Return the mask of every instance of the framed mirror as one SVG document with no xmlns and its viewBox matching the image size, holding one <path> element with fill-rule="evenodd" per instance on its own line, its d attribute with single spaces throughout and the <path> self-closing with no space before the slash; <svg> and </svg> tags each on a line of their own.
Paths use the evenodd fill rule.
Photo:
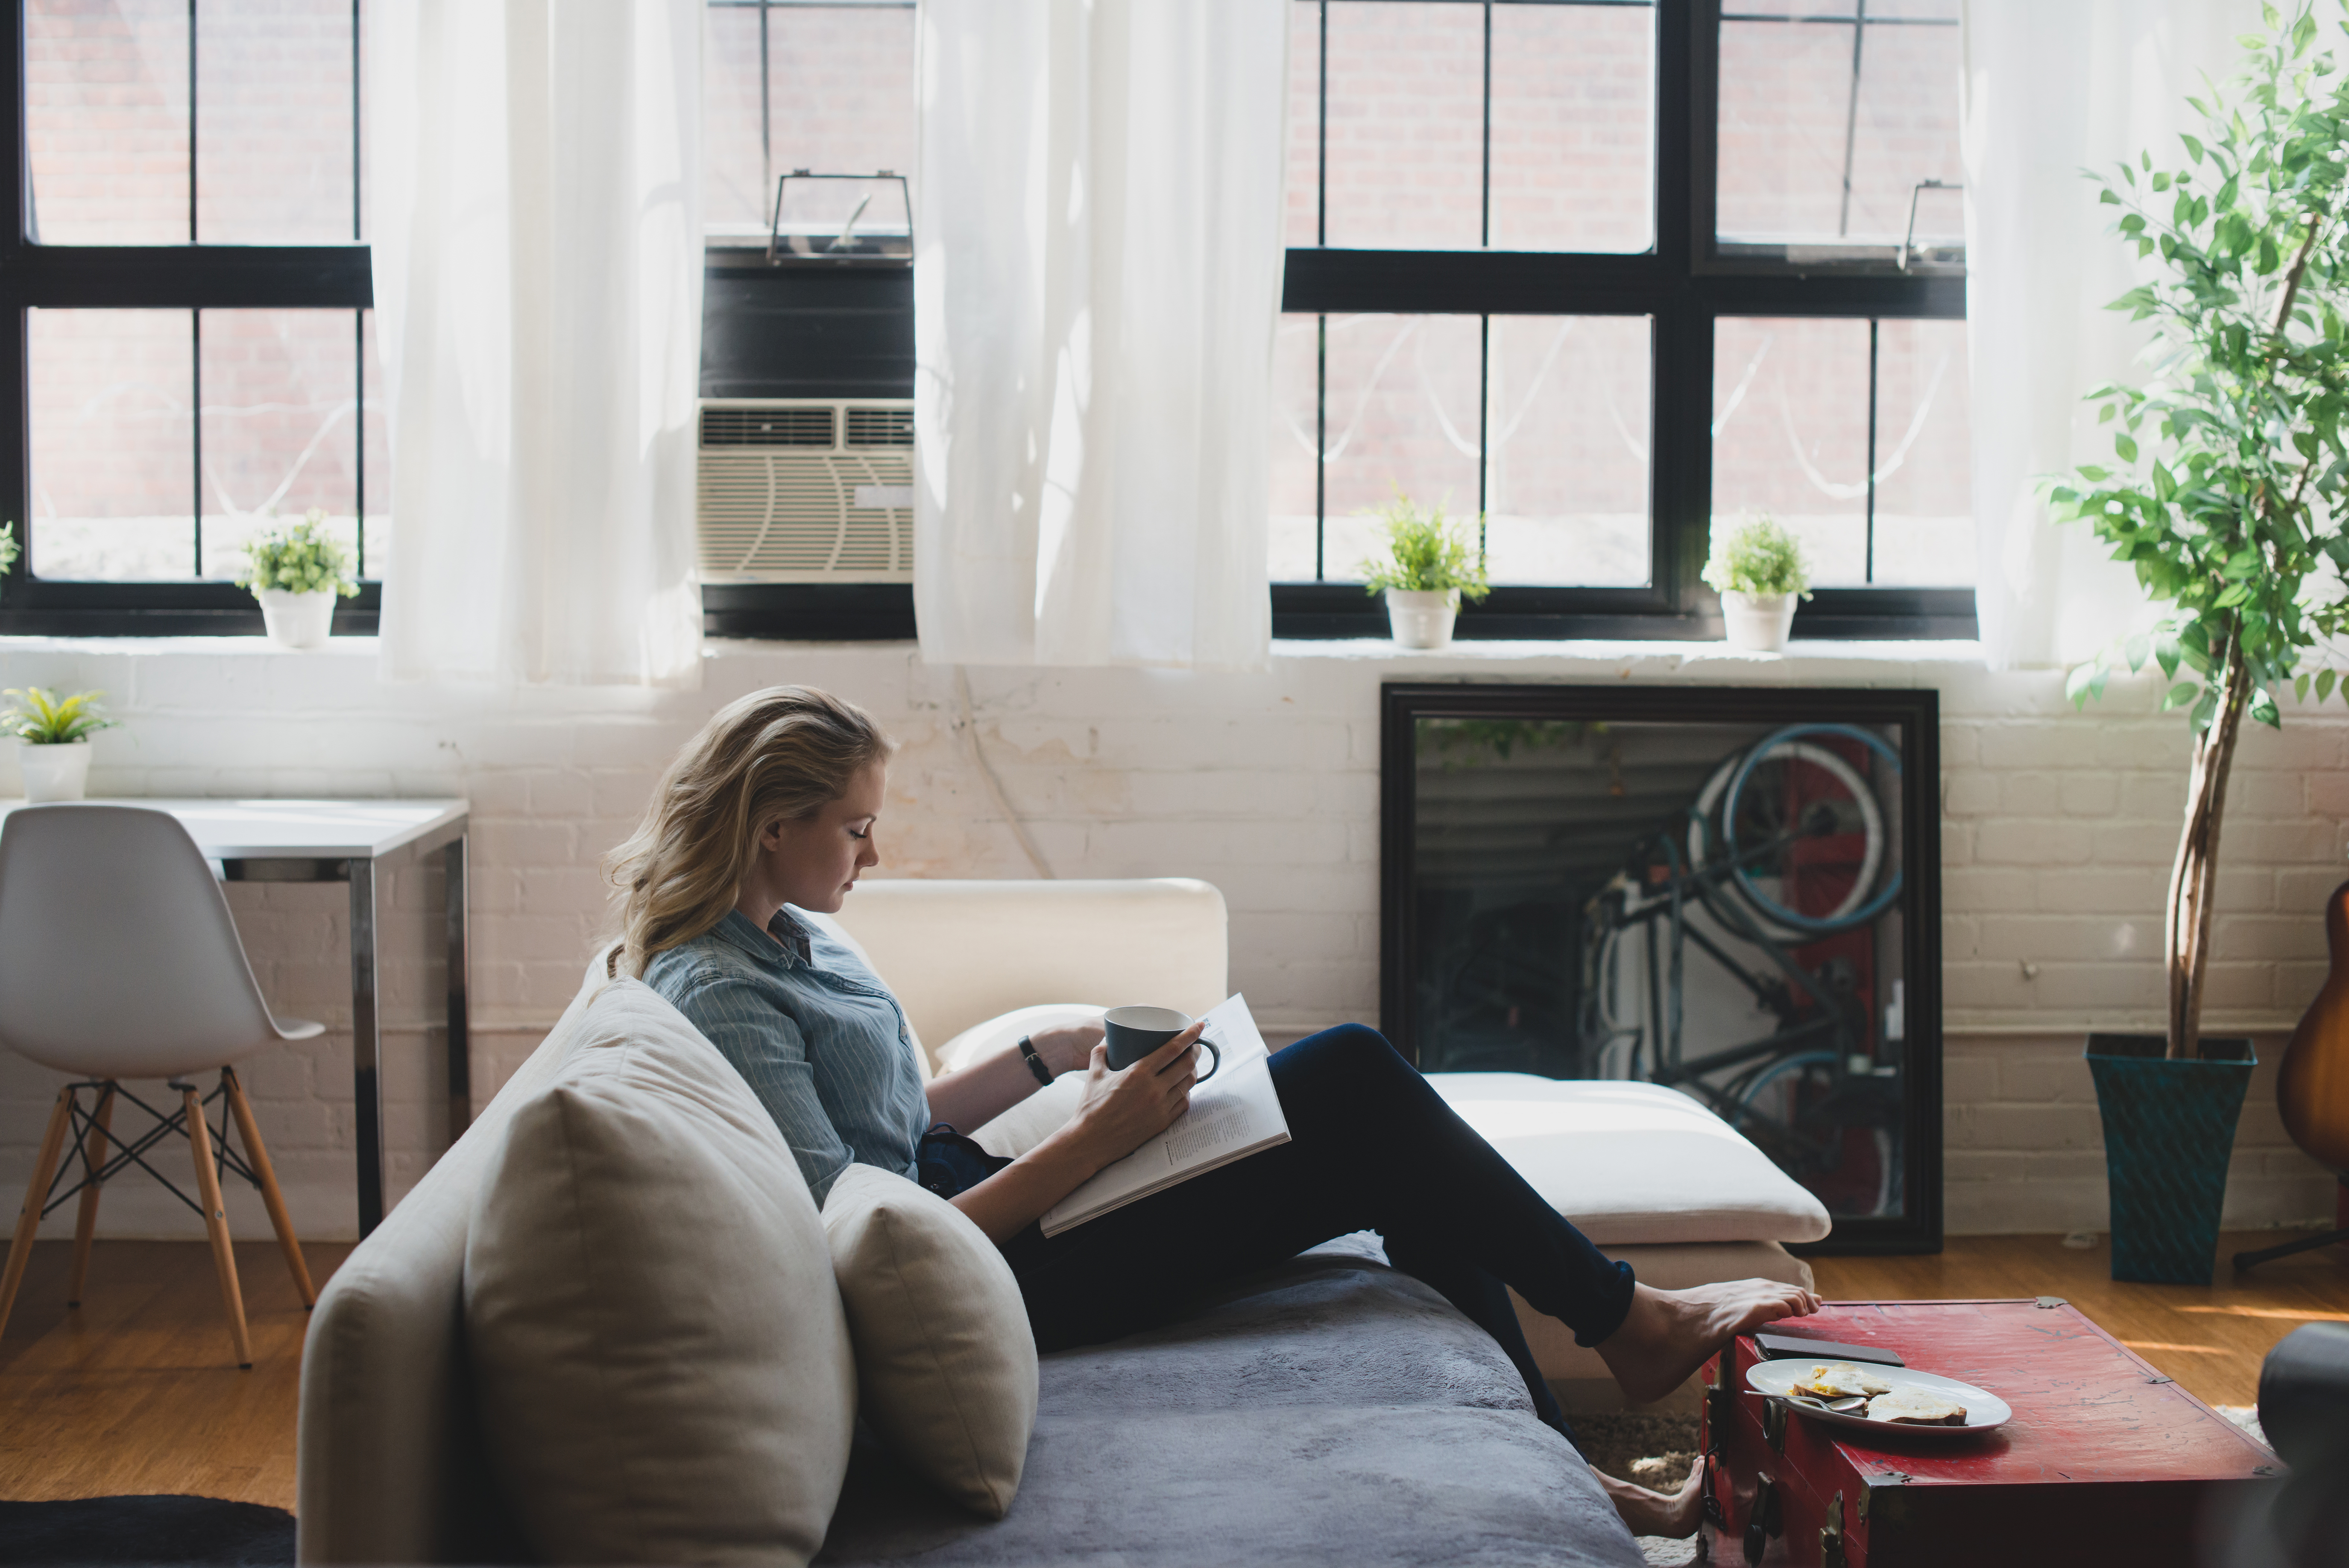
<svg viewBox="0 0 2349 1568">
<path fill-rule="evenodd" d="M 1424 1072 L 1516 1072 L 1558 1078 L 1640 1079 L 1678 1089 L 1713 1109 L 1826 1204 L 1836 1224 L 1818 1251 L 1932 1251 L 1941 1245 L 1938 693 L 1928 691 L 1389 683 L 1382 688 L 1381 1029 Z"/>
</svg>

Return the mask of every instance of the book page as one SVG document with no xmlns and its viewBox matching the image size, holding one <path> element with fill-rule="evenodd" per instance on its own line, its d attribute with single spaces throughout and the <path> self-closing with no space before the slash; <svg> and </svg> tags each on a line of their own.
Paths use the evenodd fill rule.
<svg viewBox="0 0 2349 1568">
<path fill-rule="evenodd" d="M 1243 997 L 1236 994 L 1206 1014 L 1205 1035 L 1222 1051 L 1222 1064 L 1213 1076 L 1194 1089 L 1189 1109 L 1167 1129 L 1099 1172 L 1046 1213 L 1041 1226 L 1048 1236 L 1255 1149 L 1288 1140 L 1288 1127 L 1269 1075 L 1268 1054 Z"/>
</svg>

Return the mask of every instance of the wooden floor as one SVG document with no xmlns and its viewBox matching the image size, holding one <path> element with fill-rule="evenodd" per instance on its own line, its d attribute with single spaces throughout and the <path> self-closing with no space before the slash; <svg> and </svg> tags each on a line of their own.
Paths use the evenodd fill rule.
<svg viewBox="0 0 2349 1568">
<path fill-rule="evenodd" d="M 0 1499 L 27 1501 L 125 1493 L 193 1493 L 291 1508 L 295 1500 L 295 1422 L 304 1314 L 273 1243 L 241 1245 L 237 1251 L 254 1341 L 254 1369 L 238 1371 L 221 1314 L 208 1250 L 201 1243 L 99 1242 L 82 1309 L 63 1309 L 67 1245 L 38 1243 L 13 1317 L 0 1341 Z M 2113 1283 L 2105 1250 L 2069 1251 L 2054 1237 L 1954 1238 L 1938 1257 L 1812 1260 L 1821 1287 L 1832 1300 L 2063 1296 L 2209 1404 L 2252 1404 L 2261 1358 L 2276 1340 L 2305 1321 L 2349 1321 L 2349 1256 L 2308 1253 L 2207 1288 Z M 350 1248 L 315 1243 L 305 1250 L 321 1286 Z M 2264 1233 L 2226 1240 L 2225 1252 L 2282 1239 Z"/>
<path fill-rule="evenodd" d="M 38 1242 L 0 1346 L 0 1500 L 32 1501 L 130 1493 L 187 1493 L 292 1508 L 295 1497 L 295 1427 L 302 1340 L 307 1318 L 274 1241 L 236 1246 L 254 1359 L 251 1371 L 238 1369 L 206 1243 L 98 1241 L 80 1309 L 65 1309 L 69 1242 Z M 311 1242 L 304 1251 L 319 1287 L 352 1248 Z"/>
</svg>

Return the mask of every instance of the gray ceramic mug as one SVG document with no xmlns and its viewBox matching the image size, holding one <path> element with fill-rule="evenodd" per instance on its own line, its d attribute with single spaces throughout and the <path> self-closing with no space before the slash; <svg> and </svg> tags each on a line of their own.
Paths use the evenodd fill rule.
<svg viewBox="0 0 2349 1568">
<path fill-rule="evenodd" d="M 1109 1065 L 1112 1070 L 1123 1070 L 1154 1052 L 1193 1025 L 1195 1020 L 1176 1010 L 1150 1006 L 1126 1006 L 1110 1009 L 1103 1016 Z M 1220 1050 L 1203 1035 L 1197 1044 L 1208 1051 L 1212 1059 L 1210 1068 L 1195 1080 L 1203 1084 L 1220 1068 Z"/>
</svg>

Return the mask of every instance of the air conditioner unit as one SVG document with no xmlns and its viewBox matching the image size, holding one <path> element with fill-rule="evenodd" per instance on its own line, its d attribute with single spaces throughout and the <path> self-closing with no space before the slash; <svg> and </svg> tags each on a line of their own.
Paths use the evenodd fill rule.
<svg viewBox="0 0 2349 1568">
<path fill-rule="evenodd" d="M 697 504 L 702 578 L 710 582 L 896 583 L 912 581 L 913 405 L 910 400 L 704 399 L 699 405 Z"/>
</svg>

